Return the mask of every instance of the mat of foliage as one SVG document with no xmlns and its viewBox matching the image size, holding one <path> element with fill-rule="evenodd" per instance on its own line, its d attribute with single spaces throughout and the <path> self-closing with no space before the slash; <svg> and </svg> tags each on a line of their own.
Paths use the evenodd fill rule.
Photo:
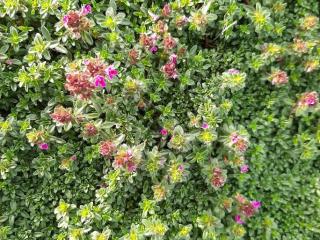
<svg viewBox="0 0 320 240">
<path fill-rule="evenodd" d="M 141 239 L 291 239 L 320 239 L 320 198 L 319 157 L 320 129 L 318 96 L 320 89 L 320 52 L 319 23 L 320 5 L 317 0 L 242 0 L 179 0 L 173 1 L 125 0 L 0 0 L 0 239 L 68 239 L 72 240 Z"/>
</svg>

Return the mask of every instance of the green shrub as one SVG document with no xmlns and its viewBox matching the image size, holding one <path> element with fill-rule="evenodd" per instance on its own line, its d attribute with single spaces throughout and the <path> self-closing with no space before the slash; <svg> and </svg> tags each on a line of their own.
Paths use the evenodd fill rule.
<svg viewBox="0 0 320 240">
<path fill-rule="evenodd" d="M 320 239 L 320 203 L 319 156 L 320 130 L 318 94 L 320 74 L 319 3 L 314 0 L 289 1 L 179 0 L 169 2 L 136 0 L 132 1 L 23 0 L 0 0 L 0 144 L 0 239 L 94 239 L 303 239 Z"/>
</svg>

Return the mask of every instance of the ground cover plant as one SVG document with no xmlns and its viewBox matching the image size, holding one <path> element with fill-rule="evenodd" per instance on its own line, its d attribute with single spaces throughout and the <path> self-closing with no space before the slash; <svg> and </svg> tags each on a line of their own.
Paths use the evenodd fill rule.
<svg viewBox="0 0 320 240">
<path fill-rule="evenodd" d="M 68 239 L 72 240 L 141 239 L 280 239 L 320 239 L 320 201 L 319 153 L 320 136 L 319 105 L 320 53 L 319 23 L 320 3 L 316 0 L 238 0 L 178 0 L 174 1 L 118 0 L 0 0 L 0 239 Z"/>
</svg>

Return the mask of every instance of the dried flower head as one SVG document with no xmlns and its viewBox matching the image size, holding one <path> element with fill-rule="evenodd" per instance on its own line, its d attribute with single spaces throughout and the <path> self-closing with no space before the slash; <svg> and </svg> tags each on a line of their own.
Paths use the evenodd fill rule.
<svg viewBox="0 0 320 240">
<path fill-rule="evenodd" d="M 72 95 L 78 96 L 82 99 L 88 99 L 92 96 L 93 92 L 94 87 L 95 88 L 94 84 L 90 81 L 90 77 L 88 74 L 79 72 L 72 72 L 67 74 L 66 78 L 65 89 L 69 91 Z"/>
<path fill-rule="evenodd" d="M 115 144 L 111 141 L 107 140 L 108 141 L 103 141 L 99 143 L 99 151 L 102 156 L 109 157 L 115 152 L 116 148 Z"/>
<path fill-rule="evenodd" d="M 286 72 L 285 71 L 277 70 L 275 71 L 273 71 L 269 77 L 269 78 L 271 81 L 273 85 L 282 85 L 288 83 L 288 77 Z"/>
<path fill-rule="evenodd" d="M 72 113 L 72 109 L 70 108 L 65 108 L 62 106 L 57 106 L 54 108 L 54 112 L 50 115 L 52 119 L 56 122 L 61 124 L 65 124 L 69 123 L 73 120 Z"/>
</svg>

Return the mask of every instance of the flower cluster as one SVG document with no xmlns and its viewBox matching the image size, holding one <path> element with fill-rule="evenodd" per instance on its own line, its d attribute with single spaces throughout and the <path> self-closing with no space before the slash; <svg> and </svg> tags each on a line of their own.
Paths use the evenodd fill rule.
<svg viewBox="0 0 320 240">
<path fill-rule="evenodd" d="M 110 157 L 115 152 L 116 148 L 115 144 L 111 141 L 107 141 L 109 140 L 100 142 L 99 147 L 99 151 L 102 156 L 106 157 Z"/>
<path fill-rule="evenodd" d="M 50 115 L 53 120 L 57 123 L 62 125 L 70 123 L 73 119 L 72 113 L 72 109 L 70 108 L 65 108 L 62 106 L 57 106 L 54 108 L 54 112 Z"/>
<path fill-rule="evenodd" d="M 244 224 L 245 223 L 245 219 L 251 218 L 258 210 L 261 206 L 261 202 L 259 201 L 248 201 L 246 198 L 239 194 L 238 193 L 235 197 L 237 205 L 238 212 L 239 214 L 235 216 L 234 220 L 235 218 L 236 223 L 240 224 Z"/>
<path fill-rule="evenodd" d="M 178 73 L 176 68 L 177 62 L 177 56 L 176 54 L 172 54 L 169 58 L 169 61 L 163 66 L 162 66 L 161 70 L 167 78 L 171 78 L 175 79 L 178 78 Z"/>
<path fill-rule="evenodd" d="M 67 13 L 62 19 L 64 27 L 71 33 L 73 37 L 77 38 L 77 39 L 81 37 L 81 33 L 89 29 L 91 26 L 90 22 L 86 16 L 93 11 L 90 5 L 86 5 L 82 7 L 80 11 L 76 11 L 72 10 Z"/>
<path fill-rule="evenodd" d="M 84 66 L 80 66 L 81 70 L 71 71 L 66 75 L 66 79 L 65 88 L 73 95 L 78 96 L 82 99 L 90 99 L 92 96 L 95 88 L 98 87 L 106 88 L 106 79 L 111 80 L 118 75 L 118 71 L 111 65 L 107 66 L 101 59 L 97 58 L 87 59 L 87 60 L 83 61 Z"/>
<path fill-rule="evenodd" d="M 307 111 L 315 109 L 318 105 L 319 99 L 318 93 L 314 91 L 312 92 L 306 92 L 301 95 L 296 104 L 295 109 L 297 115 L 299 115 Z"/>
<path fill-rule="evenodd" d="M 239 153 L 243 154 L 247 149 L 249 144 L 247 139 L 245 138 L 247 137 L 242 136 L 236 132 L 232 132 L 229 137 L 229 141 L 228 145 L 238 153 Z"/>
<path fill-rule="evenodd" d="M 88 74 L 79 72 L 74 72 L 67 74 L 66 78 L 65 89 L 69 91 L 72 95 L 78 96 L 82 99 L 89 99 L 92 95 L 93 94 L 94 84 L 90 81 L 90 77 Z"/>
<path fill-rule="evenodd" d="M 282 85 L 288 83 L 288 77 L 286 72 L 285 71 L 277 70 L 275 71 L 273 71 L 269 77 L 269 80 L 270 78 L 272 84 L 277 86 Z"/>
<path fill-rule="evenodd" d="M 225 183 L 226 181 L 226 177 L 225 173 L 221 168 L 217 167 L 215 167 L 212 171 L 211 183 L 214 188 L 217 189 L 221 188 Z"/>
</svg>

